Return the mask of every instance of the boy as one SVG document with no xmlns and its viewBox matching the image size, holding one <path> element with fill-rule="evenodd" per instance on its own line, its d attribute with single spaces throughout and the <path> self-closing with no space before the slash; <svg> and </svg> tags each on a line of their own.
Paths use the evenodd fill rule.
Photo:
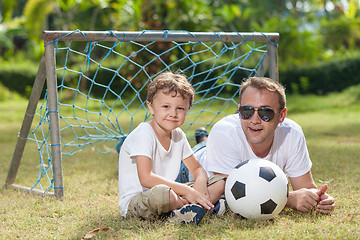
<svg viewBox="0 0 360 240">
<path fill-rule="evenodd" d="M 212 209 L 221 196 L 225 183 L 222 177 L 216 176 L 208 180 L 206 173 L 195 157 L 183 131 L 179 128 L 185 121 L 187 111 L 191 108 L 194 97 L 194 90 L 184 75 L 166 72 L 157 76 L 148 87 L 147 105 L 154 118 L 148 122 L 142 123 L 127 136 L 120 151 L 119 158 L 119 189 L 120 197 L 119 204 L 122 216 L 134 215 L 144 219 L 156 219 L 168 215 L 173 221 L 199 224 L 206 211 Z M 177 183 L 175 180 L 179 173 L 182 160 L 194 177 L 194 181 L 186 184 Z"/>
</svg>

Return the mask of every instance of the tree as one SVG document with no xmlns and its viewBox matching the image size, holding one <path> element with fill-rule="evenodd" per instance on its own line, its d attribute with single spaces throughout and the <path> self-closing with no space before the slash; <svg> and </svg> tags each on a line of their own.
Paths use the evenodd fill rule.
<svg viewBox="0 0 360 240">
<path fill-rule="evenodd" d="M 343 53 L 351 49 L 355 49 L 360 45 L 359 11 L 359 4 L 357 0 L 278 0 L 274 1 L 262 0 L 120 0 L 26 0 L 11 1 L 3 0 L 1 4 L 0 54 L 4 54 L 5 50 L 14 51 L 15 47 L 14 38 L 27 39 L 27 49 L 32 51 L 30 56 L 40 57 L 43 50 L 41 38 L 41 32 L 45 29 L 68 30 L 118 30 L 123 31 L 160 30 L 215 31 L 258 32 L 280 32 L 280 59 L 283 63 L 294 65 L 322 60 L 331 52 L 339 52 Z"/>
</svg>

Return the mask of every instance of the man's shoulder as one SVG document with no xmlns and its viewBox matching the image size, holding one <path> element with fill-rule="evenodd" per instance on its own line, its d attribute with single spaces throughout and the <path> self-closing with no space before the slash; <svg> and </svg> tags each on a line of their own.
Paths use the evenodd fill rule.
<svg viewBox="0 0 360 240">
<path fill-rule="evenodd" d="M 240 131 L 242 127 L 241 128 L 241 124 L 238 114 L 231 114 L 233 115 L 229 115 L 223 118 L 216 123 L 214 125 L 210 132 L 210 136 L 212 132 L 220 133 L 222 135 L 231 136 L 229 135 L 237 134 L 243 131 Z"/>
<path fill-rule="evenodd" d="M 217 126 L 232 126 L 234 127 L 240 125 L 240 121 L 238 115 L 239 114 L 232 114 L 230 115 L 229 115 L 223 118 L 217 122 L 214 126 L 214 127 Z"/>
<path fill-rule="evenodd" d="M 286 119 L 278 126 L 280 131 L 286 131 L 286 132 L 290 131 L 296 133 L 303 134 L 303 131 L 300 125 L 293 120 L 288 118 L 284 118 Z"/>
</svg>

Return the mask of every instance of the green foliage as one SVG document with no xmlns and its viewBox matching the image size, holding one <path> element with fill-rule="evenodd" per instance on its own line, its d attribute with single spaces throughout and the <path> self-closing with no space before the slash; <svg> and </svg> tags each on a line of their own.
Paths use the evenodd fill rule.
<svg viewBox="0 0 360 240">
<path fill-rule="evenodd" d="M 333 92 L 338 92 L 352 85 L 360 84 L 360 80 L 360 56 L 354 54 L 354 56 L 320 64 L 315 64 L 299 66 L 284 70 L 280 69 L 280 80 L 286 87 L 288 93 L 307 94 L 305 93 L 320 94 L 325 94 Z M 15 58 L 9 62 L 0 62 L 0 81 L 8 88 L 24 96 L 28 96 L 36 76 L 38 66 L 38 62 L 21 61 L 26 57 L 22 55 Z M 91 78 L 97 74 L 96 80 L 97 84 L 107 85 L 114 76 L 113 72 L 107 71 L 100 69 L 96 74 L 96 69 L 90 68 L 85 74 Z M 111 87 L 114 89 L 124 89 L 126 82 L 115 77 Z M 246 76 L 246 72 L 237 71 L 233 77 L 234 81 L 238 83 Z M 100 87 L 94 86 L 91 93 L 95 96 L 103 96 L 105 89 Z M 117 69 L 120 64 L 116 61 L 110 61 L 104 64 L 111 69 Z M 211 62 L 207 65 L 203 64 L 199 67 L 198 71 L 204 71 L 211 68 Z M 121 73 L 131 78 L 132 73 L 130 68 L 128 73 Z M 125 91 L 123 97 L 131 97 L 130 92 Z M 232 94 L 232 89 L 225 89 L 224 93 Z M 144 84 L 140 81 L 135 85 L 139 88 Z M 219 74 L 217 69 L 211 74 Z M 63 76 L 58 76 L 59 82 Z M 201 79 L 194 79 L 194 81 L 201 81 Z M 70 75 L 67 75 L 67 79 L 70 80 Z M 204 88 L 209 87 L 205 83 Z M 82 86 L 88 88 L 89 85 Z"/>
<path fill-rule="evenodd" d="M 18 58 L 14 58 L 9 62 L 0 61 L 0 82 L 7 88 L 23 96 L 29 96 L 29 88 L 31 89 L 33 85 L 36 75 L 38 67 L 38 62 L 33 63 L 33 62 L 26 61 L 20 60 L 20 55 Z"/>
<path fill-rule="evenodd" d="M 280 39 L 278 51 L 279 57 L 280 68 L 286 68 L 292 65 L 298 65 L 311 62 L 315 62 L 318 58 L 321 51 L 321 39 L 306 29 L 295 31 L 293 29 L 301 29 L 302 22 L 295 18 L 288 16 L 274 15 L 269 20 L 262 24 L 255 21 L 251 23 L 251 29 L 261 32 L 280 32 Z"/>
<path fill-rule="evenodd" d="M 28 37 L 38 39 L 41 35 L 42 31 L 44 28 L 44 24 L 46 23 L 45 19 L 53 9 L 56 4 L 56 0 L 28 0 L 28 1 L 24 9 L 23 14 L 26 19 L 25 24 L 26 29 L 28 29 Z"/>
<path fill-rule="evenodd" d="M 325 40 L 324 42 L 326 47 L 330 49 L 339 50 L 353 49 L 360 42 L 360 38 L 359 19 L 351 18 L 347 18 L 344 16 L 340 16 L 335 19 L 324 19 L 321 23 L 322 27 L 321 32 Z"/>
<path fill-rule="evenodd" d="M 307 65 L 295 67 L 287 70 L 280 71 L 280 81 L 286 86 L 289 93 L 298 93 L 302 94 L 307 93 L 320 94 L 324 94 L 337 91 L 340 91 L 352 85 L 360 84 L 360 68 L 358 67 L 360 63 L 360 56 L 355 56 L 350 58 L 335 60 L 319 64 Z"/>
<path fill-rule="evenodd" d="M 0 56 L 3 56 L 0 59 L 5 59 L 3 60 L 10 59 L 14 55 L 17 50 L 19 50 L 24 47 L 23 45 L 24 39 L 23 34 L 25 33 L 24 29 L 22 29 L 18 26 L 18 22 L 16 20 L 14 24 L 15 25 L 13 28 L 9 29 L 5 29 L 2 31 L 0 31 Z M 20 22 L 23 20 L 19 19 L 17 20 Z"/>
<path fill-rule="evenodd" d="M 41 39 L 41 33 L 44 29 L 57 30 L 118 30 L 122 31 L 157 30 L 217 31 L 256 32 L 280 32 L 279 53 L 279 67 L 281 72 L 291 72 L 297 68 L 302 69 L 304 65 L 318 65 L 319 62 L 357 51 L 360 46 L 360 11 L 359 4 L 356 0 L 342 1 L 298 1 L 286 0 L 282 1 L 252 0 L 171 0 L 166 1 L 156 0 L 46 0 L 1 1 L 2 12 L 0 18 L 1 23 L 0 36 L 0 57 L 8 59 L 19 51 L 26 51 L 28 59 L 40 60 L 43 52 L 43 43 Z M 304 75 L 305 78 L 297 77 L 294 83 L 287 84 L 296 92 L 313 92 L 312 88 L 314 79 Z M 21 39 L 27 44 L 22 49 L 16 43 L 16 39 Z M 304 79 L 310 82 L 307 88 Z M 322 74 L 323 78 L 333 74 Z M 328 5 L 334 6 L 332 10 Z"/>
<path fill-rule="evenodd" d="M 4 101 L 9 99 L 10 95 L 10 91 L 6 88 L 2 85 L 4 84 L 0 84 L 0 102 Z"/>
<path fill-rule="evenodd" d="M 106 30 L 113 29 L 113 24 L 112 20 L 111 15 L 116 10 L 112 8 L 111 2 L 115 1 L 107 0 L 59 0 L 59 11 L 52 12 L 52 29 L 77 30 L 75 29 L 98 30 Z"/>
<path fill-rule="evenodd" d="M 230 4 L 228 5 L 223 5 L 223 6 L 219 8 L 214 10 L 215 13 L 222 18 L 223 18 L 224 21 L 228 23 L 233 21 L 236 17 L 241 17 L 241 13 L 242 14 L 239 8 L 236 4 Z"/>
<path fill-rule="evenodd" d="M 8 21 L 12 18 L 13 14 L 14 7 L 16 6 L 16 1 L 1 1 L 0 4 L 0 8 L 2 11 L 1 10 L 2 19 L 4 22 Z"/>
<path fill-rule="evenodd" d="M 111 7 L 116 11 L 111 13 L 111 17 L 113 24 L 113 29 L 118 30 L 130 30 L 134 31 L 149 30 L 163 30 L 167 29 L 172 30 L 203 31 L 207 28 L 207 31 L 215 31 L 217 28 L 211 13 L 212 7 L 209 1 L 197 0 L 170 0 L 166 1 L 158 0 L 151 1 L 145 0 L 136 0 L 124 1 L 120 0 L 111 4 Z"/>
<path fill-rule="evenodd" d="M 0 102 L 10 101 L 13 100 L 20 99 L 20 96 L 15 92 L 10 91 L 9 89 L 5 87 L 1 82 L 0 85 Z"/>
<path fill-rule="evenodd" d="M 4 33 L 6 32 L 0 32 L 0 44 L 2 49 L 10 49 L 14 47 L 14 45 L 12 41 L 7 35 L 7 34 Z"/>
</svg>

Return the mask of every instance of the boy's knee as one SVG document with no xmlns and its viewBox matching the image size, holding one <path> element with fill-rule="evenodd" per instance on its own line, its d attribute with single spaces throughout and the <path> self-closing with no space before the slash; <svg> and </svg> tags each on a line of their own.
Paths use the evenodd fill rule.
<svg viewBox="0 0 360 240">
<path fill-rule="evenodd" d="M 167 186 L 162 184 L 156 186 L 152 188 L 148 197 L 149 197 L 149 205 L 152 210 L 156 211 L 156 213 L 160 215 L 160 214 L 165 213 L 169 211 L 170 200 L 169 199 L 169 192 L 171 192 L 171 188 Z"/>
<path fill-rule="evenodd" d="M 157 219 L 163 214 L 169 211 L 169 196 L 170 188 L 165 185 L 158 185 L 154 187 L 135 196 L 133 198 L 130 202 L 128 210 L 131 214 L 146 219 Z"/>
<path fill-rule="evenodd" d="M 179 195 L 178 195 L 171 189 L 170 188 L 169 195 L 169 199 L 170 201 L 169 206 L 169 210 L 172 210 L 180 208 L 185 204 L 185 200 L 182 200 Z"/>
</svg>

